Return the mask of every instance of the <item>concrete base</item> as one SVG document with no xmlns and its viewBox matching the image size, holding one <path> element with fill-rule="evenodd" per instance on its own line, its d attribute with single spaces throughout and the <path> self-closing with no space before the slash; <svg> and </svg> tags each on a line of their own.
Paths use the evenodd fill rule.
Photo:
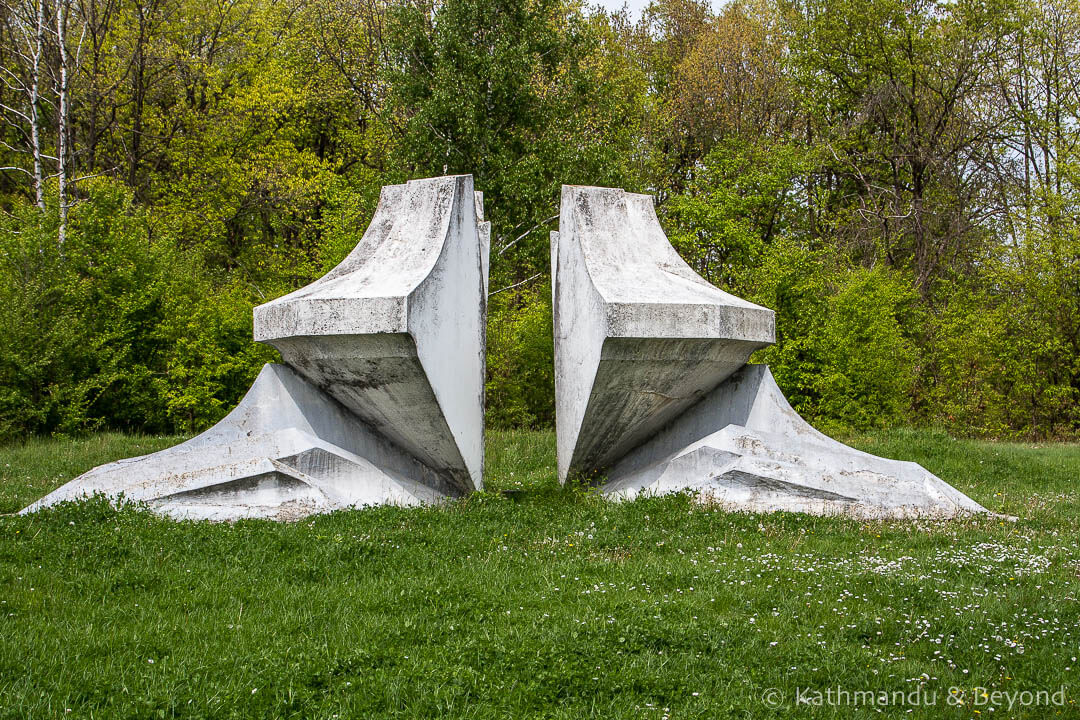
<svg viewBox="0 0 1080 720">
<path fill-rule="evenodd" d="M 715 502 L 731 509 L 759 512 L 783 510 L 819 514 L 841 514 L 866 519 L 955 516 L 988 511 L 915 463 L 885 459 L 855 450 L 816 431 L 791 408 L 765 365 L 747 365 L 656 435 L 610 468 L 602 493 L 616 499 L 631 499 L 639 495 L 690 491 L 706 502 Z"/>
<path fill-rule="evenodd" d="M 377 504 L 417 505 L 459 495 L 460 491 L 444 481 L 440 475 L 374 433 L 323 392 L 286 366 L 267 364 L 239 405 L 217 425 L 185 443 L 156 453 L 102 465 L 82 475 L 23 510 L 24 514 L 58 502 L 98 494 L 146 503 L 157 512 L 181 519 L 235 520 L 245 518 L 291 520 L 343 508 Z"/>
</svg>

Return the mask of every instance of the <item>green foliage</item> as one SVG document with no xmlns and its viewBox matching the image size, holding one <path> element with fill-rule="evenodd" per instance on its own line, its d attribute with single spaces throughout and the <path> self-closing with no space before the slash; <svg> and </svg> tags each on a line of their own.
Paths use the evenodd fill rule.
<svg viewBox="0 0 1080 720">
<path fill-rule="evenodd" d="M 169 284 L 170 297 L 163 307 L 155 332 L 169 339 L 169 350 L 164 356 L 164 372 L 156 387 L 167 411 L 168 421 L 161 429 L 165 431 L 188 431 L 207 427 L 225 415 L 248 389 L 264 363 L 276 359 L 276 351 L 252 341 L 252 308 L 260 299 L 253 298 L 250 289 L 233 282 L 215 290 L 194 276 L 177 278 Z"/>
<path fill-rule="evenodd" d="M 539 207 L 552 205 L 555 184 L 549 152 L 557 147 L 545 138 L 545 131 L 558 113 L 559 96 L 542 93 L 543 84 L 557 73 L 580 38 L 580 17 L 565 16 L 559 0 L 450 0 L 434 11 L 430 6 L 407 4 L 393 8 L 391 49 L 398 62 L 391 66 L 392 100 L 405 120 L 405 141 L 399 146 L 405 161 L 419 176 L 472 172 L 478 189 L 484 190 L 488 216 L 500 229 L 539 221 Z M 543 252 L 533 252 L 535 264 L 543 260 Z"/>
<path fill-rule="evenodd" d="M 731 138 L 722 142 L 704 158 L 698 177 L 687 192 L 673 197 L 663 208 L 666 221 L 672 227 L 669 239 L 687 261 L 709 281 L 736 294 L 750 290 L 749 282 L 763 254 L 775 239 L 790 233 L 804 212 L 791 188 L 798 178 L 812 167 L 809 150 L 796 143 L 781 143 L 774 145 L 748 143 L 742 138 Z"/>
<path fill-rule="evenodd" d="M 794 188 L 815 166 L 815 151 L 792 141 L 772 146 L 733 138 L 718 144 L 704 160 L 698 176 L 686 193 L 672 198 L 664 210 L 672 242 L 703 276 L 721 287 L 776 311 L 777 345 L 759 352 L 754 360 L 769 363 L 779 383 L 798 412 L 826 427 L 864 429 L 911 421 L 911 396 L 919 352 L 911 333 L 919 325 L 917 299 L 909 275 L 880 265 L 870 269 L 852 265 L 836 247 L 813 241 L 804 231 L 806 210 Z"/>
<path fill-rule="evenodd" d="M 911 395 L 919 353 L 910 337 L 910 328 L 918 323 L 916 297 L 909 278 L 884 268 L 846 270 L 837 266 L 837 259 L 825 251 L 811 252 L 787 240 L 776 244 L 766 253 L 752 280 L 754 289 L 748 297 L 776 311 L 777 344 L 756 353 L 755 361 L 768 363 L 781 386 L 797 411 L 821 426 L 838 429 L 866 429 L 903 423 L 911 418 Z"/>
<path fill-rule="evenodd" d="M 450 0 L 437 8 L 420 4 L 394 5 L 389 15 L 391 61 L 387 68 L 390 110 L 402 136 L 393 152 L 412 177 L 471 172 L 477 189 L 484 192 L 485 216 L 493 222 L 491 289 L 535 281 L 549 270 L 548 230 L 553 229 L 563 182 L 635 187 L 635 146 L 640 135 L 643 95 L 642 74 L 622 44 L 619 32 L 602 18 L 586 18 L 578 5 L 562 0 Z M 498 427 L 534 427 L 553 423 L 552 351 L 550 305 L 538 284 L 532 289 L 494 297 L 489 324 L 488 421 Z"/>
<path fill-rule="evenodd" d="M 909 279 L 898 273 L 879 268 L 874 270 L 859 269 L 843 278 L 843 286 L 829 299 L 826 319 L 812 339 L 824 361 L 822 371 L 814 380 L 819 399 L 818 416 L 837 420 L 851 427 L 862 429 L 898 424 L 908 419 L 917 352 L 905 332 L 905 323 L 916 301 L 916 294 Z"/>
<path fill-rule="evenodd" d="M 486 398 L 488 403 L 487 422 L 494 427 L 551 427 L 554 422 L 554 356 L 550 285 L 542 285 L 508 291 L 494 295 L 489 308 Z"/>
<path fill-rule="evenodd" d="M 949 289 L 941 310 L 930 326 L 928 366 L 923 386 L 925 411 L 933 422 L 968 428 L 980 434 L 996 437 L 1032 434 L 1044 437 L 1072 436 L 1080 429 L 1080 389 L 1076 388 L 1080 319 L 1080 271 L 1068 246 L 1032 243 L 986 258 L 987 272 L 984 282 L 973 286 L 956 282 Z"/>
<path fill-rule="evenodd" d="M 44 214 L 23 205 L 0 226 L 0 343 L 0 435 L 58 432 L 70 433 L 100 427 L 159 430 L 200 428 L 222 416 L 253 378 L 260 365 L 273 354 L 251 343 L 251 297 L 233 286 L 215 289 L 197 258 L 178 249 L 170 237 L 152 238 L 150 218 L 132 203 L 131 193 L 117 183 L 100 179 L 84 185 L 89 198 L 72 209 L 66 245 L 57 245 L 55 209 Z"/>
<path fill-rule="evenodd" d="M 378 202 L 381 186 L 377 183 L 365 183 L 358 187 L 344 178 L 336 177 L 327 184 L 324 195 L 325 206 L 321 216 L 321 226 L 322 240 L 320 244 L 318 261 L 320 274 L 326 273 L 343 260 L 356 246 L 363 235 Z"/>
<path fill-rule="evenodd" d="M 520 280 L 548 266 L 546 219 L 556 214 L 562 183 L 628 184 L 632 148 L 636 138 L 633 115 L 640 103 L 640 93 L 635 93 L 633 68 L 619 50 L 609 28 L 598 22 L 589 22 L 576 4 L 562 0 L 450 0 L 435 8 L 421 4 L 404 4 L 391 8 L 388 78 L 392 93 L 388 101 L 395 118 L 401 118 L 403 138 L 395 150 L 414 177 L 469 172 L 485 195 L 486 215 L 494 224 L 494 249 L 509 251 L 494 257 L 492 271 L 495 286 Z M 511 246 L 511 241 L 524 231 L 527 236 Z"/>
</svg>

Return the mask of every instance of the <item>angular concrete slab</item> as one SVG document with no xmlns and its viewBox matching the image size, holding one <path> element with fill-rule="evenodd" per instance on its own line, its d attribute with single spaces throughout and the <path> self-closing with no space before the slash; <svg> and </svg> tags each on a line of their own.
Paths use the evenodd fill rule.
<svg viewBox="0 0 1080 720">
<path fill-rule="evenodd" d="M 380 437 L 331 398 L 286 366 L 267 364 L 239 405 L 214 427 L 187 442 L 156 453 L 102 465 L 78 477 L 25 509 L 23 513 L 66 500 L 73 500 L 98 493 L 147 503 L 157 511 L 177 518 L 225 520 L 256 518 L 291 520 L 346 507 L 389 503 L 403 505 L 427 503 L 461 494 L 459 489 L 446 482 L 440 475 Z"/>
<path fill-rule="evenodd" d="M 552 261 L 556 378 L 556 417 L 560 481 L 571 472 L 589 474 L 605 469 L 697 401 L 746 363 L 752 351 L 774 342 L 774 312 L 723 292 L 699 277 L 670 246 L 656 216 L 651 196 L 630 194 L 620 189 L 563 186 L 559 233 L 552 233 Z"/>
<path fill-rule="evenodd" d="M 490 224 L 482 222 L 482 200 L 474 193 L 471 176 L 449 176 L 384 187 L 376 214 L 359 244 L 339 266 L 314 283 L 255 309 L 254 339 L 276 347 L 287 364 L 343 404 L 377 432 L 439 472 L 464 492 L 482 487 L 483 461 L 483 410 L 486 274 Z"/>
<path fill-rule="evenodd" d="M 788 510 L 815 513 L 843 513 L 865 518 L 926 516 L 943 517 L 986 510 L 915 463 L 883 459 L 854 450 L 817 432 L 794 412 L 775 383 L 767 367 L 746 365 L 752 351 L 774 342 L 774 313 L 713 288 L 680 259 L 659 226 L 650 197 L 606 188 L 564 187 L 559 231 L 551 237 L 555 337 L 557 436 L 560 481 L 572 473 L 608 478 L 601 491 L 616 499 L 686 490 L 733 508 L 756 511 Z"/>
<path fill-rule="evenodd" d="M 96 467 L 23 511 L 28 512 L 53 503 L 98 492 L 145 502 L 162 514 L 220 520 L 261 517 L 285 520 L 355 505 L 430 503 L 482 488 L 485 324 L 490 223 L 483 221 L 483 196 L 473 190 L 471 175 L 428 179 L 385 187 L 372 222 L 353 252 L 327 275 L 306 287 L 255 309 L 255 338 L 278 348 L 288 366 L 267 365 L 239 406 L 217 425 L 196 438 L 166 451 Z"/>
<path fill-rule="evenodd" d="M 716 502 L 734 509 L 762 512 L 782 510 L 821 514 L 843 514 L 865 519 L 924 517 L 947 517 L 988 511 L 914 462 L 890 460 L 855 450 L 816 431 L 791 408 L 766 365 L 747 365 L 647 442 L 635 449 L 609 469 L 603 492 L 616 499 L 630 499 L 640 495 L 684 491 L 696 492 L 702 500 Z"/>
</svg>

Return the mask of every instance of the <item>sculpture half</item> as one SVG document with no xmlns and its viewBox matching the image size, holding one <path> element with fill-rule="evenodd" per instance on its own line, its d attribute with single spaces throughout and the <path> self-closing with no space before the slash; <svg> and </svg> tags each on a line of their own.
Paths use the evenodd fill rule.
<svg viewBox="0 0 1080 720">
<path fill-rule="evenodd" d="M 556 415 L 559 477 L 564 481 L 569 473 L 588 473 L 608 467 L 668 423 L 746 363 L 752 351 L 774 342 L 774 312 L 720 291 L 695 274 L 670 245 L 655 215 L 651 196 L 630 194 L 618 189 L 563 186 L 559 232 L 551 234 L 556 380 Z"/>
<path fill-rule="evenodd" d="M 672 249 L 658 222 L 650 196 L 631 194 L 617 188 L 563 187 L 559 233 L 551 233 L 556 370 L 556 419 L 560 481 L 572 474 L 608 479 L 601 491 L 613 498 L 626 499 L 641 495 L 691 490 L 704 500 L 751 512 L 781 510 L 875 518 L 923 516 L 945 517 L 986 510 L 915 463 L 884 459 L 854 450 L 814 430 L 791 409 L 766 366 L 746 364 L 752 351 L 774 342 L 774 313 L 723 292 L 699 277 Z"/>
<path fill-rule="evenodd" d="M 480 489 L 483 467 L 483 413 L 485 313 L 489 224 L 482 222 L 470 176 L 452 176 L 384 187 L 379 206 L 364 237 L 347 258 L 326 276 L 299 290 L 254 309 L 254 338 L 277 348 L 287 364 L 338 401 L 375 430 L 441 474 L 463 491 Z"/>
<path fill-rule="evenodd" d="M 288 519 L 358 505 L 427 503 L 482 488 L 486 288 L 490 225 L 482 220 L 482 197 L 473 191 L 471 176 L 451 176 L 384 187 L 374 218 L 359 244 L 339 266 L 311 285 L 255 309 L 255 339 L 277 347 L 287 365 L 266 365 L 239 406 L 213 428 L 181 445 L 147 456 L 106 464 L 82 475 L 24 510 L 28 512 L 53 503 L 99 492 L 145 503 L 159 512 L 177 517 L 228 520 L 250 517 Z"/>
</svg>

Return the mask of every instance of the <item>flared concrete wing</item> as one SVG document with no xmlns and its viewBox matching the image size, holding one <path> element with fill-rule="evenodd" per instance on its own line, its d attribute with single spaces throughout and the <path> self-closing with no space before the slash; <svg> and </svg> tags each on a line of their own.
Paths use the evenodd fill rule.
<svg viewBox="0 0 1080 720">
<path fill-rule="evenodd" d="M 766 365 L 747 365 L 656 435 L 624 457 L 609 470 L 603 492 L 615 498 L 630 499 L 638 495 L 685 491 L 734 509 L 763 512 L 782 510 L 821 514 L 843 514 L 865 519 L 924 517 L 944 518 L 987 510 L 914 462 L 886 459 L 855 450 L 816 431 L 791 408 Z"/>
<path fill-rule="evenodd" d="M 378 432 L 466 491 L 481 488 L 483 469 L 483 410 L 486 273 L 490 226 L 481 219 L 482 200 L 474 193 L 471 176 L 449 176 L 384 187 L 377 211 L 366 233 L 351 254 L 326 276 L 297 291 L 255 308 L 254 338 L 278 348 L 287 364 L 333 397 Z"/>
<path fill-rule="evenodd" d="M 219 423 L 194 439 L 156 453 L 106 464 L 85 473 L 22 511 L 31 512 L 45 506 L 98 493 L 146 503 L 157 511 L 177 518 L 227 520 L 246 518 L 294 519 L 349 506 L 390 503 L 409 506 L 459 495 L 461 491 L 445 482 L 438 474 L 377 435 L 328 396 L 284 365 L 266 365 L 239 405 Z"/>
<path fill-rule="evenodd" d="M 659 225 L 651 197 L 608 188 L 563 186 L 559 232 L 551 234 L 555 347 L 556 419 L 560 481 L 572 472 L 589 474 L 603 470 L 660 429 L 745 364 L 753 351 L 774 342 L 774 312 L 730 295 L 708 284 L 679 257 Z"/>
</svg>

